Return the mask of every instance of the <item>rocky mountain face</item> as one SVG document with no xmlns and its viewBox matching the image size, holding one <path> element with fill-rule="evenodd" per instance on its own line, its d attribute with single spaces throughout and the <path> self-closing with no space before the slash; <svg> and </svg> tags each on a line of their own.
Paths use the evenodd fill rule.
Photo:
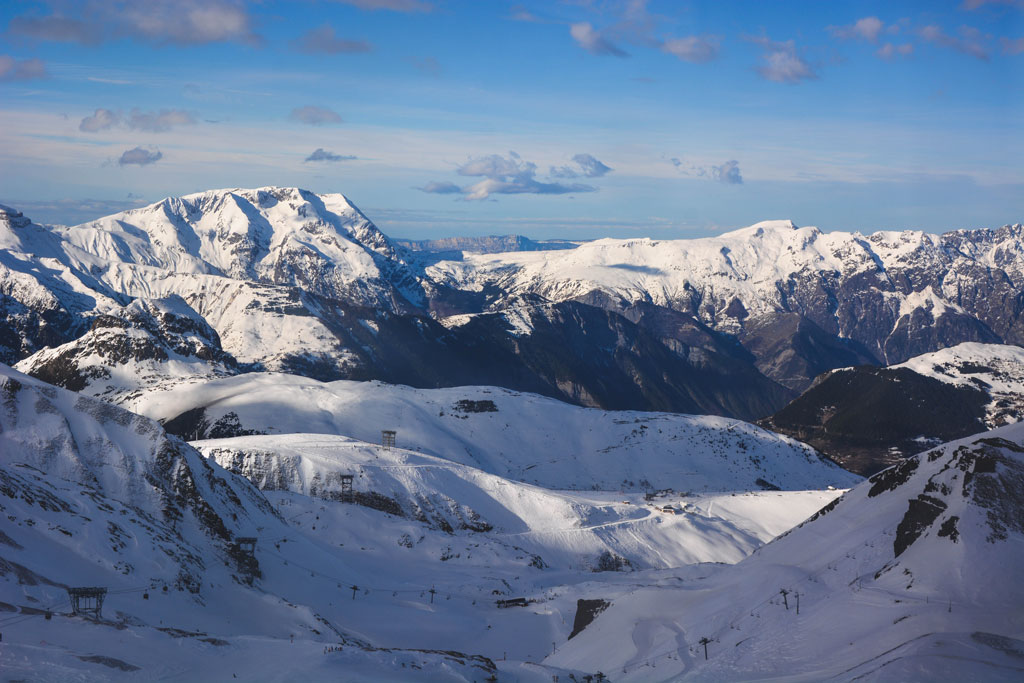
<svg viewBox="0 0 1024 683">
<path fill-rule="evenodd" d="M 990 230 L 957 231 L 939 236 L 917 232 L 823 233 L 815 228 L 799 228 L 788 221 L 770 221 L 713 238 L 667 241 L 644 239 L 594 241 L 568 251 L 495 255 L 468 255 L 461 261 L 437 262 L 426 270 L 433 279 L 457 288 L 502 292 L 488 305 L 501 308 L 516 298 L 531 295 L 550 301 L 581 300 L 617 310 L 642 301 L 689 314 L 711 328 L 734 337 L 755 356 L 757 367 L 772 379 L 798 391 L 807 387 L 819 371 L 859 358 L 887 365 L 964 341 L 1020 343 L 1024 340 L 1021 315 L 1024 310 L 1022 225 Z"/>
<path fill-rule="evenodd" d="M 849 469 L 867 476 L 928 446 L 1020 421 L 1024 416 L 1024 349 L 1018 346 L 966 343 L 913 358 L 902 364 L 885 368 L 862 366 L 832 371 L 821 376 L 812 388 L 771 417 L 761 421 L 763 426 L 799 439 L 826 453 Z"/>
<path fill-rule="evenodd" d="M 127 305 L 93 317 L 89 331 L 74 341 L 52 348 L 44 349 L 24 360 L 17 366 L 19 370 L 55 385 L 120 403 L 142 388 L 194 378 L 202 379 L 238 373 L 240 368 L 235 359 L 223 350 L 217 333 L 179 297 L 173 295 L 165 299 L 138 299 Z"/>
<path fill-rule="evenodd" d="M 541 393 L 588 406 L 709 413 L 753 419 L 775 413 L 824 371 L 863 363 L 888 364 L 965 341 L 1024 343 L 1024 257 L 1021 225 L 932 236 L 921 233 L 830 234 L 776 220 L 714 238 L 675 241 L 605 240 L 583 243 L 534 243 L 518 238 L 486 238 L 404 247 L 386 237 L 344 197 L 283 188 L 220 190 L 179 197 L 70 228 L 39 227 L 12 209 L 0 212 L 0 359 L 43 374 L 54 356 L 27 359 L 41 350 L 83 340 L 77 351 L 63 350 L 63 362 L 77 367 L 45 375 L 55 381 L 92 386 L 110 372 L 112 355 L 86 353 L 94 342 L 83 338 L 100 316 L 121 316 L 132 301 L 181 299 L 220 339 L 208 347 L 235 360 L 210 371 L 285 371 L 323 379 L 379 379 L 425 387 L 465 384 L 491 384 Z M 132 325 L 132 335 L 148 334 L 144 325 Z"/>
<path fill-rule="evenodd" d="M 127 298 L 121 299 L 97 280 L 89 271 L 71 266 L 64 252 L 64 245 L 56 232 L 37 225 L 14 209 L 0 205 L 0 324 L 0 362 L 12 363 L 42 348 L 55 346 L 78 337 L 88 329 L 90 315 L 97 309 L 111 308 L 128 302 Z"/>
</svg>

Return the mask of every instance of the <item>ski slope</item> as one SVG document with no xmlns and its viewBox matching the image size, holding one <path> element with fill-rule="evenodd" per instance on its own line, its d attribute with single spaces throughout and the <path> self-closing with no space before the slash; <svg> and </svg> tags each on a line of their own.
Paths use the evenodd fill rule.
<svg viewBox="0 0 1024 683">
<path fill-rule="evenodd" d="M 507 478 L 559 490 L 649 491 L 667 489 L 683 492 L 740 491 L 775 487 L 788 490 L 847 488 L 860 479 L 826 460 L 804 444 L 740 421 L 722 417 L 589 409 L 530 394 L 489 387 L 463 387 L 427 390 L 375 382 L 324 382 L 280 373 L 252 373 L 240 376 L 186 384 L 146 392 L 124 407 L 167 423 L 193 410 L 185 435 L 191 438 L 208 436 L 218 424 L 245 433 L 251 430 L 269 434 L 312 433 L 343 435 L 371 443 L 380 441 L 382 429 L 397 431 L 397 445 Z"/>
</svg>

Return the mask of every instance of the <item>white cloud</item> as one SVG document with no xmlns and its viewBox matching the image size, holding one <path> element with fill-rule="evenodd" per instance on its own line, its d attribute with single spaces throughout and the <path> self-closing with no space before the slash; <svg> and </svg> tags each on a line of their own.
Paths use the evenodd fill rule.
<svg viewBox="0 0 1024 683">
<path fill-rule="evenodd" d="M 762 65 L 757 68 L 757 72 L 764 78 L 773 82 L 790 83 L 795 84 L 804 80 L 815 79 L 817 75 L 809 63 L 799 56 L 795 43 L 791 40 L 782 42 L 773 41 L 765 37 L 747 39 L 762 47 L 764 51 L 761 58 Z"/>
<path fill-rule="evenodd" d="M 79 125 L 79 130 L 86 132 L 96 132 L 109 129 L 121 122 L 121 116 L 113 111 L 104 108 L 96 109 L 94 114 L 86 117 L 82 119 Z"/>
<path fill-rule="evenodd" d="M 718 166 L 713 166 L 709 167 L 709 174 L 712 179 L 728 184 L 742 184 L 743 181 L 737 160 L 729 160 Z"/>
<path fill-rule="evenodd" d="M 743 180 L 737 160 L 729 160 L 719 165 L 687 165 L 680 158 L 674 157 L 668 161 L 683 175 L 705 178 L 728 184 L 742 184 Z"/>
<path fill-rule="evenodd" d="M 597 191 L 595 187 L 578 183 L 568 184 L 553 182 L 543 182 L 536 179 L 536 164 L 523 160 L 514 152 L 510 152 L 507 158 L 497 154 L 473 158 L 458 167 L 457 173 L 463 176 L 484 178 L 474 184 L 462 187 L 450 182 L 433 181 L 417 189 L 425 192 L 443 194 L 460 194 L 467 200 L 484 200 L 495 194 L 529 194 L 556 195 Z M 576 155 L 580 157 L 587 157 L 603 167 L 605 166 L 589 155 Z M 601 176 L 608 171 L 600 171 Z"/>
<path fill-rule="evenodd" d="M 573 156 L 572 161 L 580 168 L 578 170 L 569 166 L 551 167 L 549 175 L 556 178 L 576 178 L 581 176 L 591 178 L 604 176 L 604 175 L 614 170 L 589 154 L 581 153 Z"/>
</svg>

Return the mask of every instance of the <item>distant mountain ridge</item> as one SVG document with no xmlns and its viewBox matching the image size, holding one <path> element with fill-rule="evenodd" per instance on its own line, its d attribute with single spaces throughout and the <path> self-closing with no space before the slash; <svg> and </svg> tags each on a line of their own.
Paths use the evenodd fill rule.
<svg viewBox="0 0 1024 683">
<path fill-rule="evenodd" d="M 436 252 L 456 252 L 463 251 L 477 253 L 497 253 L 523 251 L 544 251 L 576 248 L 582 242 L 562 240 L 534 240 L 521 235 L 472 236 L 420 240 L 392 239 L 395 244 L 415 251 Z"/>
<path fill-rule="evenodd" d="M 216 333 L 223 353 L 235 360 L 238 370 L 286 371 L 323 379 L 378 379 L 427 387 L 466 384 L 488 384 L 541 393 L 587 406 L 720 414 L 753 419 L 774 413 L 825 371 L 854 365 L 892 363 L 963 342 L 1024 343 L 1024 228 L 1017 226 L 932 235 L 916 232 L 830 233 L 773 220 L 716 237 L 691 240 L 602 239 L 570 248 L 492 253 L 416 251 L 388 238 L 343 195 L 273 188 L 216 190 L 174 198 L 70 228 L 39 227 L 11 208 L 0 214 L 0 360 L 17 363 L 41 350 L 80 340 L 95 319 L 142 299 L 154 301 L 177 297 Z M 546 246 L 523 237 L 436 243 L 492 251 Z M 74 356 L 101 375 L 106 360 L 76 352 Z M 26 368 L 42 368 L 43 358 L 27 361 Z"/>
</svg>

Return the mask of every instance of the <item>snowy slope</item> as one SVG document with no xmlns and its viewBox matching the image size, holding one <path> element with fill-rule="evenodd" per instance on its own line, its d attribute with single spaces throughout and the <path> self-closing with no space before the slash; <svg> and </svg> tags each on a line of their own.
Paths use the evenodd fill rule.
<svg viewBox="0 0 1024 683">
<path fill-rule="evenodd" d="M 507 680 L 542 681 L 579 672 L 533 664 L 570 633 L 577 598 L 597 587 L 675 583 L 663 570 L 594 572 L 579 556 L 632 539 L 665 562 L 687 554 L 728 560 L 790 525 L 839 492 L 781 492 L 672 499 L 688 513 L 676 516 L 644 509 L 640 499 L 628 506 L 597 493 L 561 494 L 510 482 L 435 458 L 396 449 L 385 456 L 377 448 L 337 437 L 311 436 L 250 437 L 220 442 L 218 460 L 231 450 L 251 464 L 268 463 L 241 453 L 270 452 L 292 490 L 260 491 L 160 429 L 156 423 L 100 401 L 54 388 L 0 365 L 0 501 L 6 520 L 0 536 L 0 667 L 7 678 L 99 680 L 114 678 L 177 680 L 304 680 L 343 677 L 349 680 L 482 680 L 497 673 Z M 313 496 L 318 473 L 325 482 L 340 468 L 359 468 L 376 487 L 390 483 L 412 495 L 464 497 L 499 523 L 490 532 L 441 528 L 435 523 Z M 102 586 L 109 589 L 100 622 L 70 615 L 65 586 Z M 231 543 L 237 535 L 256 536 L 255 571 Z M 501 609 L 495 601 L 517 596 L 529 601 L 525 607 Z M 554 567 L 535 561 L 531 548 L 550 550 Z M 697 565 L 677 573 L 704 575 L 719 566 Z M 602 531 L 601 526 L 618 522 L 629 529 Z"/>
<path fill-rule="evenodd" d="M 806 523 L 755 552 L 750 558 L 704 581 L 682 582 L 675 588 L 643 589 L 618 596 L 593 624 L 545 663 L 601 670 L 619 680 L 755 680 L 760 679 L 819 680 L 1019 680 L 1024 671 L 1024 591 L 1017 576 L 1024 552 L 1024 429 L 1016 425 L 948 444 L 879 474 L 849 492 Z M 704 661 L 703 639 L 708 639 L 708 659 Z"/>
<path fill-rule="evenodd" d="M 1020 421 L 1024 416 L 1024 349 L 1018 346 L 970 343 L 964 343 L 946 349 L 916 357 L 894 367 L 908 368 L 920 374 L 950 384 L 980 389 L 989 395 L 990 400 L 986 408 L 985 422 L 992 428 Z"/>
<path fill-rule="evenodd" d="M 451 538 L 452 545 L 486 546 L 492 553 L 536 557 L 544 565 L 588 570 L 602 552 L 608 552 L 628 560 L 634 568 L 667 568 L 702 562 L 737 562 L 765 542 L 810 515 L 838 494 L 828 491 L 770 492 L 697 496 L 661 495 L 649 502 L 637 493 L 556 491 L 508 480 L 464 465 L 402 449 L 388 449 L 339 436 L 305 434 L 250 436 L 194 442 L 196 447 L 226 469 L 245 476 L 264 491 L 285 491 L 322 500 L 341 501 L 340 474 L 353 474 L 355 495 L 360 504 L 423 523 L 442 532 L 476 532 L 468 538 Z M 666 513 L 661 509 L 668 504 L 678 512 Z"/>
<path fill-rule="evenodd" d="M 125 404 L 127 408 L 164 422 L 169 429 L 190 439 L 257 432 L 271 434 L 314 433 L 343 435 L 377 444 L 384 429 L 397 430 L 397 445 L 477 468 L 494 475 L 556 489 L 716 491 L 756 490 L 773 486 L 789 490 L 822 489 L 830 484 L 843 489 L 859 480 L 800 443 L 740 421 L 720 417 L 587 409 L 538 396 L 482 386 L 426 390 L 379 383 L 342 381 L 326 383 L 290 375 L 253 373 L 245 375 L 150 391 Z"/>
<path fill-rule="evenodd" d="M 167 437 L 156 423 L 107 404 L 54 388 L 0 365 L 0 500 L 6 521 L 0 535 L 0 667 L 6 679 L 107 680 L 112 676 L 162 680 L 232 679 L 290 680 L 327 677 L 343 670 L 363 680 L 474 680 L 494 671 L 492 661 L 472 655 L 379 648 L 338 625 L 358 626 L 343 602 L 333 608 L 322 599 L 329 588 L 336 592 L 336 579 L 310 578 L 310 571 L 345 572 L 366 585 L 370 577 L 391 578 L 379 573 L 361 573 L 352 553 L 330 548 L 295 531 L 246 479 L 227 473 L 179 440 Z M 108 588 L 101 621 L 71 616 L 66 586 L 100 586 Z M 260 539 L 254 568 L 233 546 L 233 537 L 252 534 Z M 288 558 L 276 553 L 274 544 L 288 544 Z M 324 653 L 328 645 L 344 651 Z"/>
</svg>

